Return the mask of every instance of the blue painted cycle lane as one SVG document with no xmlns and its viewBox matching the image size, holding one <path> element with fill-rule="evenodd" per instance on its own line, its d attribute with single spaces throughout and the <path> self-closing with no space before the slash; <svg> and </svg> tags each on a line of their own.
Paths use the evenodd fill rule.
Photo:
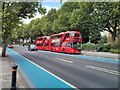
<svg viewBox="0 0 120 90">
<path fill-rule="evenodd" d="M 14 59 L 15 63 L 19 65 L 19 66 L 24 72 L 29 79 L 35 87 L 36 88 L 69 88 L 71 90 L 75 90 L 75 87 L 73 85 L 69 84 L 63 80 L 57 78 L 53 75 L 49 73 L 43 69 L 42 70 L 42 66 L 41 68 L 27 59 L 20 55 L 14 51 L 8 48 L 7 49 L 7 50 L 10 56 Z"/>
<path fill-rule="evenodd" d="M 90 56 L 78 55 L 74 55 L 61 53 L 54 52 L 44 51 L 39 50 L 39 52 L 44 52 L 49 53 L 62 55 L 67 56 L 75 57 L 81 59 L 85 59 L 95 61 L 99 61 L 103 62 L 112 63 L 120 64 L 120 60 L 111 59 L 107 58 L 100 58 L 102 57 L 99 58 L 94 56 Z"/>
</svg>

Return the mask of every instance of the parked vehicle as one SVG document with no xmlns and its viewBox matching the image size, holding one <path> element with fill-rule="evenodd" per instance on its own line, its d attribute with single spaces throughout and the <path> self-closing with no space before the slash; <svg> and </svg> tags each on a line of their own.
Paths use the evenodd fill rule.
<svg viewBox="0 0 120 90">
<path fill-rule="evenodd" d="M 31 44 L 29 45 L 28 46 L 28 51 L 37 51 L 38 50 L 36 46 L 37 45 Z"/>
<path fill-rule="evenodd" d="M 10 45 L 9 43 L 8 48 L 14 48 L 14 47 L 11 43 Z"/>
</svg>

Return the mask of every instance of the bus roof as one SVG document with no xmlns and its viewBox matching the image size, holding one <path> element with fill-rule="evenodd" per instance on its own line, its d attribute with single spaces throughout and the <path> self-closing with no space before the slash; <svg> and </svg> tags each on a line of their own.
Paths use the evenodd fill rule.
<svg viewBox="0 0 120 90">
<path fill-rule="evenodd" d="M 51 35 L 51 37 L 57 36 L 68 33 L 81 33 L 78 31 L 65 31 L 67 32 L 63 32 L 56 34 Z"/>
<path fill-rule="evenodd" d="M 41 36 L 42 37 L 38 37 L 35 39 L 41 39 L 43 37 Z"/>
<path fill-rule="evenodd" d="M 67 31 L 64 33 L 81 33 L 78 31 Z"/>
<path fill-rule="evenodd" d="M 49 38 L 51 36 L 42 36 L 45 37 Z"/>
<path fill-rule="evenodd" d="M 61 35 L 61 33 L 57 34 L 50 35 L 53 36 Z"/>
</svg>

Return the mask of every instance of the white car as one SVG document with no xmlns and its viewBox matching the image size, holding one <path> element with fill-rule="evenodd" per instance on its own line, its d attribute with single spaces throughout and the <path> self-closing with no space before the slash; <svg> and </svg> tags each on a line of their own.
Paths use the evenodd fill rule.
<svg viewBox="0 0 120 90">
<path fill-rule="evenodd" d="M 28 51 L 37 51 L 38 50 L 36 46 L 34 44 L 30 44 L 29 46 L 28 44 Z"/>
</svg>

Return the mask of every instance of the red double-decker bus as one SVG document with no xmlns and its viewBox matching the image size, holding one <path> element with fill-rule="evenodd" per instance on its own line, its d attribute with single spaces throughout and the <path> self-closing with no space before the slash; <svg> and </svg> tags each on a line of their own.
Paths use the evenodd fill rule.
<svg viewBox="0 0 120 90">
<path fill-rule="evenodd" d="M 58 52 L 71 53 L 76 53 L 80 54 L 81 53 L 81 49 L 82 41 L 81 33 L 77 31 L 66 31 L 68 32 L 64 32 L 57 34 L 55 34 L 50 37 L 50 41 L 49 45 L 50 51 Z"/>
<path fill-rule="evenodd" d="M 61 42 L 63 34 L 62 33 L 60 34 L 55 34 L 50 36 L 49 45 L 49 49 L 50 51 L 59 52 L 61 48 Z M 58 49 L 59 47 L 59 51 Z"/>
<path fill-rule="evenodd" d="M 43 50 L 44 50 L 48 51 L 49 49 L 49 44 L 50 36 L 45 36 L 45 40 L 43 44 L 43 48 L 42 46 Z"/>
<path fill-rule="evenodd" d="M 39 37 L 37 38 L 35 43 L 37 48 L 40 50 L 43 50 L 43 45 L 45 40 L 45 36 L 41 36 L 43 37 Z"/>
</svg>

